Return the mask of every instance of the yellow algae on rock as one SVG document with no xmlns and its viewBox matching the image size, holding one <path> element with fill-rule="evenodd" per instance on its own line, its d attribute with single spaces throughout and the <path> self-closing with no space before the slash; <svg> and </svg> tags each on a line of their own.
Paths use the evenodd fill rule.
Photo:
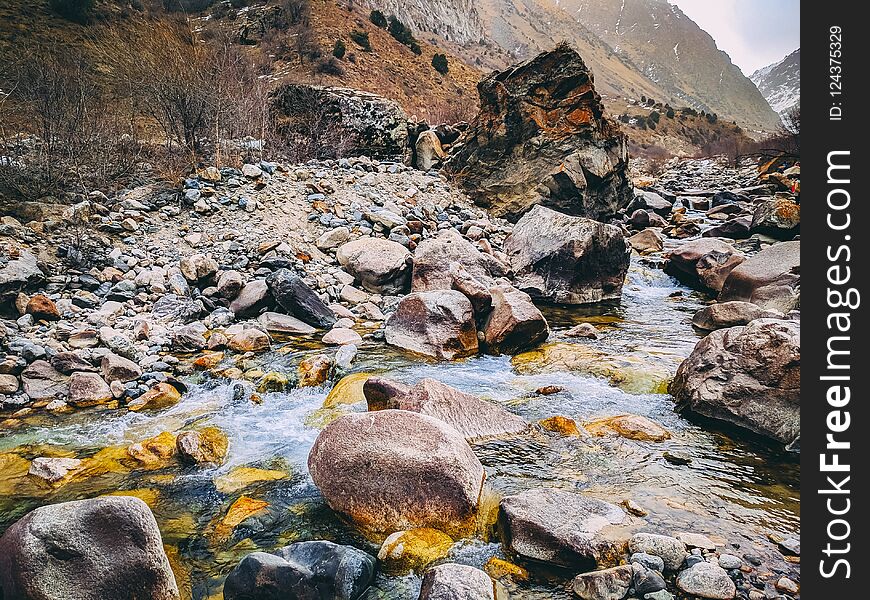
<svg viewBox="0 0 870 600">
<path fill-rule="evenodd" d="M 325 355 L 319 355 L 305 359 L 300 362 L 298 367 L 299 383 L 299 387 L 311 387 L 320 385 L 328 379 L 332 364 L 331 359 Z"/>
<path fill-rule="evenodd" d="M 141 499 L 151 508 L 155 508 L 160 494 L 159 490 L 152 488 L 138 488 L 138 489 L 114 491 L 103 495 L 108 496 L 129 496 Z"/>
<path fill-rule="evenodd" d="M 279 392 L 283 391 L 290 386 L 291 381 L 287 374 L 274 371 L 267 373 L 261 377 L 257 384 L 256 390 L 260 393 L 275 392 Z"/>
<path fill-rule="evenodd" d="M 181 394 L 175 387 L 168 383 L 164 382 L 160 382 L 139 397 L 132 400 L 127 404 L 127 408 L 134 411 L 143 410 L 157 410 L 170 407 L 178 403 L 181 399 Z"/>
<path fill-rule="evenodd" d="M 147 468 L 160 468 L 169 464 L 176 455 L 176 436 L 168 432 L 164 432 L 156 436 L 130 445 L 127 449 L 128 456 L 140 466 Z"/>
<path fill-rule="evenodd" d="M 216 427 L 210 426 L 198 431 L 189 431 L 180 433 L 176 440 L 176 448 L 181 461 L 189 464 L 208 463 L 221 464 L 227 456 L 229 441 L 225 433 Z"/>
<path fill-rule="evenodd" d="M 439 530 L 428 528 L 419 528 L 411 530 L 396 532 L 387 537 L 383 543 L 378 554 L 378 559 L 385 569 L 397 572 L 419 571 L 423 567 L 447 556 L 453 544 L 453 539 Z"/>
<path fill-rule="evenodd" d="M 564 436 L 582 436 L 581 432 L 577 424 L 573 419 L 559 415 L 543 419 L 539 423 L 545 430 L 558 433 Z"/>
<path fill-rule="evenodd" d="M 193 361 L 193 366 L 198 369 L 205 370 L 211 369 L 217 366 L 224 358 L 224 352 L 207 352 Z"/>
<path fill-rule="evenodd" d="M 217 477 L 214 482 L 218 492 L 225 494 L 230 494 L 255 484 L 260 483 L 284 479 L 289 477 L 289 473 L 279 470 L 265 469 L 250 467 L 237 467 L 228 473 Z"/>
<path fill-rule="evenodd" d="M 363 393 L 363 386 L 368 379 L 373 376 L 369 373 L 354 373 L 344 377 L 335 384 L 325 400 L 323 404 L 323 408 L 331 408 L 341 405 L 348 405 L 365 401 L 365 397 Z"/>
<path fill-rule="evenodd" d="M 625 438 L 640 441 L 663 441 L 671 438 L 671 434 L 659 424 L 646 417 L 632 414 L 625 414 L 612 417 L 603 418 L 586 424 L 585 428 L 593 435 L 600 437 L 613 433 Z"/>
<path fill-rule="evenodd" d="M 516 581 L 525 581 L 529 579 L 529 572 L 524 568 L 511 562 L 495 557 L 491 557 L 487 562 L 483 568 L 486 573 L 490 575 L 494 580 L 498 580 L 509 577 Z"/>
<path fill-rule="evenodd" d="M 220 525 L 229 529 L 233 529 L 245 520 L 258 513 L 269 506 L 268 502 L 256 499 L 246 496 L 241 496 L 231 505 L 223 519 L 221 520 Z"/>
</svg>

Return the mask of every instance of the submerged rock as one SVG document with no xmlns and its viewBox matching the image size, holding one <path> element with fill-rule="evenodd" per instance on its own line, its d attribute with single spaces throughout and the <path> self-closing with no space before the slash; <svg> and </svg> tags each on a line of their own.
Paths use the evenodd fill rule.
<svg viewBox="0 0 870 600">
<path fill-rule="evenodd" d="M 481 109 L 464 137 L 459 152 L 449 160 L 447 167 L 476 203 L 489 208 L 492 214 L 516 221 L 534 205 L 543 205 L 568 213 L 603 220 L 614 216 L 631 201 L 633 194 L 627 175 L 628 152 L 626 138 L 617 125 L 604 116 L 604 106 L 594 87 L 592 74 L 578 54 L 567 43 L 505 71 L 492 74 L 478 84 Z"/>
<path fill-rule="evenodd" d="M 597 436 L 602 436 L 609 432 L 614 433 L 624 438 L 642 441 L 663 441 L 671 438 L 671 434 L 659 424 L 646 417 L 640 415 L 626 414 L 600 419 L 584 425 L 585 429 L 590 433 Z"/>
<path fill-rule="evenodd" d="M 558 566 L 574 568 L 606 563 L 617 558 L 625 549 L 628 537 L 617 527 L 627 521 L 628 517 L 618 506 L 573 492 L 551 489 L 534 489 L 503 498 L 501 502 L 500 522 L 508 546 L 512 551 L 525 558 L 549 563 Z"/>
<path fill-rule="evenodd" d="M 508 593 L 501 583 L 493 581 L 486 572 L 471 566 L 450 563 L 436 566 L 427 570 L 424 576 L 418 600 L 508 600 Z"/>
<path fill-rule="evenodd" d="M 697 343 L 691 354 L 679 367 L 670 389 L 678 404 L 677 409 L 728 422 L 787 445 L 800 436 L 800 322 L 758 318 L 747 325 L 714 331 Z"/>
<path fill-rule="evenodd" d="M 505 242 L 505 251 L 509 256 L 515 276 L 515 285 L 533 298 L 563 304 L 585 304 L 621 298 L 623 285 L 630 261 L 630 247 L 619 228 L 589 219 L 569 216 L 541 206 L 536 206 L 519 221 Z"/>
<path fill-rule="evenodd" d="M 484 477 L 483 467 L 461 434 L 443 422 L 428 416 L 400 410 L 386 410 L 373 412 L 348 414 L 335 420 L 320 433 L 309 455 L 308 464 L 311 476 L 330 507 L 348 517 L 365 529 L 384 532 L 429 527 L 450 533 L 465 526 L 476 513 Z"/>
<path fill-rule="evenodd" d="M 385 539 L 378 554 L 378 560 L 385 568 L 392 571 L 403 572 L 420 569 L 447 556 L 454 542 L 452 538 L 437 530 L 428 528 L 421 528 L 408 531 L 395 532 Z"/>
<path fill-rule="evenodd" d="M 115 496 L 61 503 L 37 508 L 12 525 L 0 539 L 0 586 L 5 598 L 28 600 L 100 600 L 110 598 L 120 600 L 178 600 L 180 596 L 153 514 L 142 500 L 128 496 Z"/>
<path fill-rule="evenodd" d="M 403 297 L 396 310 L 386 321 L 385 338 L 387 343 L 421 355 L 448 360 L 470 356 L 478 352 L 478 340 L 472 304 L 465 295 L 456 291 L 440 290 L 425 292 L 415 292 Z"/>
</svg>

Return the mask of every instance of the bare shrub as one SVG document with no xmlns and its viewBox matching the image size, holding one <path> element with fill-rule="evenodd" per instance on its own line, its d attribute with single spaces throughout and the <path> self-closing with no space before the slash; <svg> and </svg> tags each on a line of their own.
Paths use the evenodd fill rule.
<svg viewBox="0 0 870 600">
<path fill-rule="evenodd" d="M 314 159 L 337 159 L 350 155 L 356 146 L 357 139 L 354 133 L 342 125 L 339 108 L 326 102 L 318 90 L 307 86 L 294 86 L 292 93 L 283 94 L 281 100 L 281 108 L 283 115 L 278 122 L 277 129 L 283 142 L 283 151 L 291 161 L 299 163 Z"/>
<path fill-rule="evenodd" d="M 20 48 L 11 56 L 4 73 L 0 88 L 10 90 L 0 105 L 0 184 L 6 195 L 21 198 L 35 198 L 68 190 L 84 193 L 107 184 L 129 173 L 137 161 L 141 149 L 129 117 L 128 104 L 113 97 L 96 82 L 93 69 L 84 56 L 56 46 L 34 45 Z"/>
</svg>

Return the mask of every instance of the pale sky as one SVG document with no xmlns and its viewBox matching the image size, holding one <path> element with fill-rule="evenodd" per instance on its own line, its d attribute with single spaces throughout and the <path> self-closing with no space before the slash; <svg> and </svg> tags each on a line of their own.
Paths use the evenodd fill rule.
<svg viewBox="0 0 870 600">
<path fill-rule="evenodd" d="M 669 0 L 712 36 L 720 49 L 728 53 L 734 63 L 748 76 L 758 69 L 780 60 L 800 46 L 800 30 L 799 0 Z"/>
</svg>

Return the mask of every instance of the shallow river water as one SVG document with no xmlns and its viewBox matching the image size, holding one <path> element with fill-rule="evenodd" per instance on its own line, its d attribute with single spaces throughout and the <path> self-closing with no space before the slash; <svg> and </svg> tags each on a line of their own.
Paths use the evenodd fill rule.
<svg viewBox="0 0 870 600">
<path fill-rule="evenodd" d="M 580 422 L 630 412 L 651 418 L 673 433 L 671 440 L 653 443 L 606 437 L 583 440 L 544 431 L 474 445 L 495 496 L 541 486 L 575 489 L 616 503 L 629 498 L 649 513 L 644 530 L 671 534 L 682 530 L 703 533 L 737 553 L 759 555 L 770 570 L 789 569 L 767 536 L 799 533 L 799 470 L 796 460 L 755 440 L 692 422 L 673 412 L 673 399 L 664 392 L 667 380 L 699 339 L 689 321 L 707 299 L 634 257 L 621 303 L 568 310 L 546 310 L 553 332 L 550 342 L 587 345 L 607 354 L 592 368 L 575 369 L 570 361 L 545 368 L 508 357 L 481 357 L 448 364 L 428 363 L 390 351 L 380 341 L 363 344 L 352 371 L 384 374 L 410 383 L 427 376 L 500 404 L 531 422 L 559 414 Z M 126 491 L 142 498 L 153 508 L 183 593 L 188 599 L 220 598 L 222 580 L 243 555 L 257 549 L 270 550 L 293 541 L 324 538 L 353 544 L 377 554 L 377 541 L 363 538 L 327 508 L 307 475 L 306 458 L 321 426 L 342 410 L 364 410 L 364 403 L 330 410 L 321 408 L 330 386 L 264 394 L 260 404 L 249 401 L 252 384 L 197 376 L 188 379 L 189 390 L 178 405 L 160 412 L 145 414 L 96 409 L 24 422 L 19 428 L 0 431 L 0 531 L 37 505 Z M 129 470 L 107 457 L 105 467 L 54 488 L 26 477 L 27 461 L 36 456 L 92 456 L 108 447 L 122 447 L 163 432 L 214 424 L 228 434 L 231 443 L 227 462 L 219 468 L 181 467 Z M 571 574 L 534 571 L 532 581 L 515 584 L 512 599 L 570 598 L 564 587 Z M 491 556 L 505 556 L 496 535 L 457 542 L 451 559 L 481 567 Z M 317 344 L 290 341 L 280 350 L 259 358 L 264 370 L 294 372 L 299 359 L 317 352 Z M 420 580 L 416 575 L 380 576 L 365 598 L 415 599 Z M 220 523 L 230 505 L 242 495 L 269 503 L 267 507 L 233 528 Z M 599 340 L 572 340 L 563 336 L 568 327 L 588 321 L 599 327 Z M 549 396 L 535 395 L 536 388 L 557 384 L 564 390 Z M 239 473 L 252 475 L 247 483 L 239 481 Z M 238 467 L 256 467 L 264 471 L 240 471 Z M 664 455 L 682 457 L 676 465 Z"/>
</svg>

